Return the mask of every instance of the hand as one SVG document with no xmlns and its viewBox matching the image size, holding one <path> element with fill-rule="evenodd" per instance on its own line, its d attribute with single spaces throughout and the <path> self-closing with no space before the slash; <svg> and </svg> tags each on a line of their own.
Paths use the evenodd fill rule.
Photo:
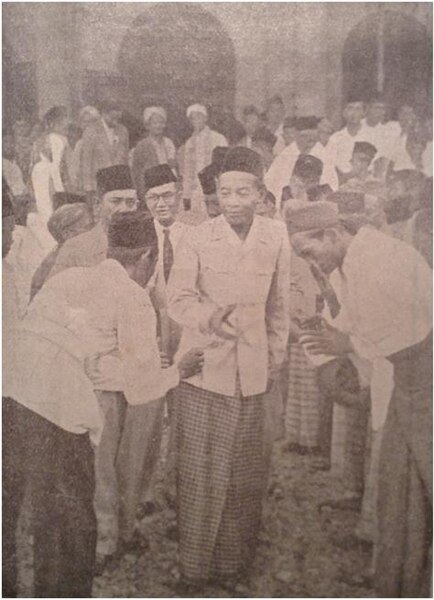
<svg viewBox="0 0 434 600">
<path fill-rule="evenodd" d="M 164 369 L 169 368 L 170 366 L 170 360 L 167 354 L 164 352 L 160 350 L 160 354 L 161 368 Z"/>
<path fill-rule="evenodd" d="M 84 369 L 87 376 L 91 381 L 95 381 L 100 378 L 101 374 L 99 367 L 99 361 L 102 354 L 91 354 L 93 355 L 86 356 L 84 360 Z"/>
<path fill-rule="evenodd" d="M 312 355 L 324 354 L 334 356 L 341 356 L 353 352 L 353 349 L 349 335 L 340 331 L 333 327 L 323 320 L 321 331 L 309 331 L 304 334 L 301 340 L 301 342 Z"/>
<path fill-rule="evenodd" d="M 187 379 L 192 376 L 201 372 L 204 362 L 204 354 L 203 350 L 198 348 L 194 348 L 184 354 L 178 363 L 178 368 L 180 376 L 180 379 Z"/>
<path fill-rule="evenodd" d="M 208 328 L 210 332 L 222 338 L 229 340 L 233 340 L 237 337 L 236 332 L 233 326 L 227 320 L 230 314 L 235 310 L 236 306 L 235 304 L 231 304 L 221 308 L 218 308 L 211 316 L 208 323 Z"/>
</svg>

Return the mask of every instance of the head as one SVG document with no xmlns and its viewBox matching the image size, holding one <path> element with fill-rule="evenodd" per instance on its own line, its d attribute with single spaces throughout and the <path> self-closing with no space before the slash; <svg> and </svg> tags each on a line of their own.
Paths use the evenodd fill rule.
<svg viewBox="0 0 434 600">
<path fill-rule="evenodd" d="M 144 197 L 147 208 L 152 216 L 158 223 L 164 227 L 168 227 L 175 221 L 179 209 L 180 197 L 179 183 L 173 172 L 167 164 L 161 164 L 146 170 L 144 173 Z"/>
<path fill-rule="evenodd" d="M 14 136 L 19 137 L 27 137 L 30 133 L 31 127 L 29 121 L 27 117 L 21 116 L 16 119 L 13 125 L 13 132 Z"/>
<path fill-rule="evenodd" d="M 268 101 L 267 106 L 266 114 L 268 123 L 273 126 L 278 125 L 282 122 L 285 116 L 285 109 L 283 101 L 280 95 L 275 95 Z"/>
<path fill-rule="evenodd" d="M 264 188 L 261 197 L 256 206 L 256 214 L 261 216 L 270 218 L 274 218 L 276 211 L 276 200 L 274 195 L 269 191 Z"/>
<path fill-rule="evenodd" d="M 208 119 L 208 112 L 205 106 L 200 104 L 195 104 L 190 106 L 187 110 L 187 117 L 195 133 L 198 133 L 203 130 L 207 123 Z"/>
<path fill-rule="evenodd" d="M 318 130 L 317 132 L 318 120 L 314 117 L 301 117 L 296 120 L 296 143 L 301 154 L 309 154 L 311 150 L 318 140 Z"/>
<path fill-rule="evenodd" d="M 346 103 L 343 113 L 343 116 L 345 121 L 348 126 L 352 126 L 356 127 L 361 125 L 361 121 L 363 117 L 365 112 L 364 105 L 363 101 L 350 101 Z"/>
<path fill-rule="evenodd" d="M 286 145 L 287 146 L 293 143 L 296 139 L 297 130 L 296 129 L 296 118 L 290 117 L 284 120 L 282 136 Z"/>
<path fill-rule="evenodd" d="M 47 224 L 48 229 L 53 238 L 60 244 L 69 239 L 87 231 L 92 227 L 93 221 L 91 213 L 88 207 L 85 203 L 76 203 L 74 204 L 65 204 L 57 209 L 51 216 Z"/>
<path fill-rule="evenodd" d="M 377 152 L 376 148 L 371 144 L 367 142 L 356 142 L 354 146 L 353 152 L 351 160 L 352 169 L 353 173 L 357 176 L 365 176 L 368 172 L 370 166 Z"/>
<path fill-rule="evenodd" d="M 317 128 L 318 139 L 320 143 L 324 146 L 326 146 L 330 138 L 334 131 L 334 126 L 328 118 L 324 117 L 320 121 Z"/>
<path fill-rule="evenodd" d="M 415 166 L 422 167 L 422 157 L 426 144 L 425 137 L 423 133 L 414 128 L 409 132 L 407 139 L 406 149 L 412 160 Z"/>
<path fill-rule="evenodd" d="M 259 111 L 253 106 L 246 106 L 243 111 L 243 122 L 245 130 L 247 135 L 251 137 L 255 135 L 260 126 L 260 118 Z"/>
<path fill-rule="evenodd" d="M 415 111 L 413 107 L 409 105 L 404 105 L 399 108 L 398 115 L 398 120 L 402 130 L 405 133 L 409 133 L 415 125 L 417 119 Z"/>
<path fill-rule="evenodd" d="M 55 106 L 48 110 L 43 119 L 45 123 L 46 129 L 50 132 L 57 133 L 63 135 L 67 135 L 69 121 L 68 118 L 68 112 L 66 106 Z"/>
<path fill-rule="evenodd" d="M 2 180 L 2 258 L 5 258 L 8 254 L 12 246 L 13 240 L 13 233 L 15 226 L 15 220 L 12 201 L 12 198 L 9 187 L 3 177 Z"/>
<path fill-rule="evenodd" d="M 13 160 L 15 157 L 15 146 L 13 134 L 8 132 L 4 132 L 2 140 L 2 149 L 3 157 L 9 160 Z"/>
<path fill-rule="evenodd" d="M 206 208 L 207 214 L 210 219 L 218 216 L 221 214 L 221 210 L 219 200 L 216 192 L 210 194 L 204 195 L 204 200 Z"/>
<path fill-rule="evenodd" d="M 108 234 L 109 247 L 108 248 L 107 257 L 116 260 L 124 267 L 131 279 L 137 282 L 140 286 L 145 287 L 154 273 L 158 257 L 158 241 L 153 220 L 147 215 L 139 211 L 114 215 L 109 227 Z"/>
<path fill-rule="evenodd" d="M 294 198 L 301 199 L 311 188 L 319 185 L 321 179 L 323 168 L 323 164 L 321 160 L 316 157 L 309 155 L 302 155 L 296 160 L 290 180 L 291 191 Z"/>
<path fill-rule="evenodd" d="M 117 165 L 97 171 L 97 180 L 98 196 L 96 204 L 96 216 L 106 231 L 111 219 L 114 214 L 134 211 L 137 207 L 137 194 L 133 184 L 129 168 L 125 165 Z"/>
<path fill-rule="evenodd" d="M 115 103 L 110 101 L 100 103 L 100 113 L 102 118 L 106 124 L 110 128 L 115 128 L 119 124 L 122 117 L 122 111 L 119 106 Z"/>
<path fill-rule="evenodd" d="M 375 98 L 368 104 L 366 112 L 366 119 L 369 125 L 374 126 L 385 122 L 386 118 L 387 107 L 385 101 L 379 97 Z"/>
<path fill-rule="evenodd" d="M 420 172 L 416 170 L 403 170 L 394 172 L 389 175 L 387 182 L 387 199 L 386 208 L 390 203 L 402 200 L 405 204 L 409 206 L 412 213 L 419 208 L 420 199 L 424 191 L 426 183 L 426 177 Z"/>
<path fill-rule="evenodd" d="M 352 236 L 342 223 L 331 227 L 320 229 L 312 229 L 307 231 L 295 233 L 290 237 L 292 246 L 297 255 L 307 261 L 316 263 L 325 274 L 328 275 L 337 268 L 342 265 L 350 241 Z"/>
<path fill-rule="evenodd" d="M 150 135 L 156 137 L 161 137 L 163 134 L 166 127 L 167 121 L 167 115 L 165 110 L 161 107 L 150 107 L 145 109 L 143 118 L 145 127 Z"/>
<path fill-rule="evenodd" d="M 90 106 L 86 106 L 79 112 L 79 125 L 82 130 L 86 129 L 90 125 L 98 120 L 101 116 L 97 108 Z"/>
</svg>

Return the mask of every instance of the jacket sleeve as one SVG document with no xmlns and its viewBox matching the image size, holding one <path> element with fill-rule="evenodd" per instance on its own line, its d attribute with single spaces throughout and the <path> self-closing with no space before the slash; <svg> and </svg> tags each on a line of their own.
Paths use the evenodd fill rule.
<svg viewBox="0 0 434 600">
<path fill-rule="evenodd" d="M 289 312 L 290 280 L 290 249 L 288 237 L 285 226 L 282 223 L 282 235 L 280 248 L 276 263 L 276 268 L 272 280 L 266 306 L 266 323 L 269 351 L 269 362 L 270 370 L 273 371 L 280 367 L 284 359 L 288 341 L 290 320 Z"/>
<path fill-rule="evenodd" d="M 177 249 L 175 261 L 169 278 L 167 292 L 169 316 L 182 327 L 195 328 L 203 332 L 207 330 L 210 317 L 218 307 L 215 303 L 211 302 L 200 289 L 199 281 L 200 277 L 200 260 L 196 245 L 193 240 L 184 238 Z"/>
</svg>

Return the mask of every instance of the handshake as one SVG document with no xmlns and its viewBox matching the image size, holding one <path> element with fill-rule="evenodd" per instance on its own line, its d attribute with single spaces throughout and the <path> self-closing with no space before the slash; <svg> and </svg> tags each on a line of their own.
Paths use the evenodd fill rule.
<svg viewBox="0 0 434 600">
<path fill-rule="evenodd" d="M 178 362 L 177 366 L 179 373 L 180 379 L 187 379 L 201 372 L 204 364 L 204 353 L 202 349 L 198 348 L 193 348 L 184 354 Z M 170 367 L 170 361 L 168 357 L 164 352 L 160 351 L 161 367 L 164 369 Z"/>
</svg>

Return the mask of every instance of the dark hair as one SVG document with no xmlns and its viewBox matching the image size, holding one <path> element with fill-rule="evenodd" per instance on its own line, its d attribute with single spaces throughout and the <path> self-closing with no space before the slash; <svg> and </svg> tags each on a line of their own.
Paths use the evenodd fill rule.
<svg viewBox="0 0 434 600">
<path fill-rule="evenodd" d="M 64 106 L 54 106 L 47 111 L 43 118 L 45 124 L 47 128 L 52 127 L 55 123 L 61 119 L 66 117 L 68 113 L 67 112 L 67 108 Z"/>
<path fill-rule="evenodd" d="M 112 100 L 103 100 L 98 103 L 98 108 L 101 113 L 106 113 L 114 111 L 118 111 L 121 112 L 121 107 L 120 109 L 119 104 Z"/>
<path fill-rule="evenodd" d="M 249 106 L 245 106 L 243 110 L 243 116 L 246 117 L 250 115 L 256 115 L 259 119 L 260 115 L 259 110 L 253 105 L 247 105 Z"/>
</svg>

